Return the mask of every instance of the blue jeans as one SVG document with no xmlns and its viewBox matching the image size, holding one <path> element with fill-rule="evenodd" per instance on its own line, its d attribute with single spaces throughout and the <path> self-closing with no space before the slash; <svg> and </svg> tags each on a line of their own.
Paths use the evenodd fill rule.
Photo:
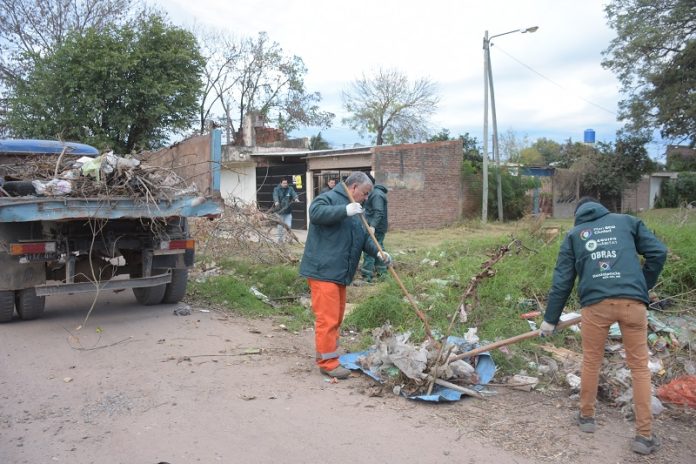
<svg viewBox="0 0 696 464">
<path fill-rule="evenodd" d="M 286 238 L 286 231 L 282 224 L 277 224 L 276 236 L 277 242 L 280 243 Z M 280 215 L 281 218 L 284 224 L 291 228 L 292 222 L 292 213 L 287 213 L 289 214 L 284 214 Z"/>
</svg>

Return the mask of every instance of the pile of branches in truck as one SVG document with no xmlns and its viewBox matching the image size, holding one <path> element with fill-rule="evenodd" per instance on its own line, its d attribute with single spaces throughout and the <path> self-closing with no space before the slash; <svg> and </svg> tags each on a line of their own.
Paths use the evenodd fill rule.
<svg viewBox="0 0 696 464">
<path fill-rule="evenodd" d="M 0 165 L 0 195 L 15 197 L 33 196 L 38 197 L 59 197 L 63 196 L 89 198 L 122 197 L 141 198 L 147 201 L 170 200 L 186 195 L 197 195 L 198 190 L 195 184 L 189 184 L 172 170 L 157 166 L 150 166 L 133 157 L 123 157 L 108 152 L 97 156 L 79 156 L 63 153 L 57 156 L 35 155 L 13 156 L 5 156 Z"/>
</svg>

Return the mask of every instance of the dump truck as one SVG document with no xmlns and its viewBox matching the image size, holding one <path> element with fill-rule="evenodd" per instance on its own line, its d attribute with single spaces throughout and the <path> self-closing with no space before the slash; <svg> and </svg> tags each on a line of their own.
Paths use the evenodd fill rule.
<svg viewBox="0 0 696 464">
<path fill-rule="evenodd" d="M 211 167 L 217 149 L 188 153 L 187 164 L 198 162 L 207 170 L 208 191 L 203 193 L 177 174 L 177 166 L 146 166 L 140 159 L 101 153 L 94 147 L 79 143 L 38 140 L 0 140 L 0 270 L 0 323 L 13 320 L 15 311 L 21 320 L 36 319 L 44 313 L 46 296 L 112 290 L 131 289 L 137 301 L 144 305 L 178 303 L 185 296 L 189 269 L 194 263 L 195 243 L 190 234 L 187 217 L 218 217 L 222 211 L 219 195 L 219 170 Z"/>
</svg>

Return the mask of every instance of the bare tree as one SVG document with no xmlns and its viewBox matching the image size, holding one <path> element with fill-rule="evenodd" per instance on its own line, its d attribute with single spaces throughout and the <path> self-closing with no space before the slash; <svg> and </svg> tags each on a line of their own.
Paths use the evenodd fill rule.
<svg viewBox="0 0 696 464">
<path fill-rule="evenodd" d="M 200 121 L 200 132 L 204 133 L 207 129 L 208 123 L 212 120 L 217 104 L 222 108 L 224 116 L 218 118 L 224 121 L 228 141 L 232 140 L 232 135 L 235 130 L 233 121 L 231 117 L 230 99 L 228 95 L 241 78 L 235 71 L 235 66 L 241 55 L 240 45 L 235 38 L 223 31 L 199 28 L 192 31 L 198 38 L 200 48 L 206 62 L 203 77 L 203 87 L 200 99 L 199 113 Z"/>
<path fill-rule="evenodd" d="M 285 131 L 289 132 L 301 126 L 315 125 L 321 127 L 330 127 L 334 114 L 320 111 L 318 104 L 322 98 L 318 92 L 307 92 L 304 85 L 304 77 L 307 71 L 301 57 L 287 55 L 277 43 L 271 41 L 265 31 L 254 37 L 247 37 L 236 40 L 222 34 L 197 34 L 207 59 L 205 90 L 201 102 L 201 129 L 205 130 L 205 121 L 210 118 L 216 109 L 221 110 L 227 131 L 227 140 L 232 141 L 235 127 L 239 128 L 248 112 L 255 112 Z"/>
<path fill-rule="evenodd" d="M 406 75 L 395 69 L 381 69 L 371 76 L 363 74 L 362 78 L 353 82 L 349 90 L 342 93 L 344 107 L 352 116 L 342 121 L 362 135 L 366 133 L 375 134 L 376 146 L 385 143 L 400 143 L 427 138 L 429 133 L 428 122 L 430 116 L 436 111 L 439 100 L 436 84 L 424 77 L 410 84 Z"/>
<path fill-rule="evenodd" d="M 33 64 L 36 58 L 43 56 L 62 43 L 68 34 L 72 32 L 80 33 L 91 27 L 99 29 L 124 20 L 132 14 L 132 6 L 135 0 L 0 0 L 0 79 L 6 84 L 10 84 L 23 75 Z"/>
</svg>

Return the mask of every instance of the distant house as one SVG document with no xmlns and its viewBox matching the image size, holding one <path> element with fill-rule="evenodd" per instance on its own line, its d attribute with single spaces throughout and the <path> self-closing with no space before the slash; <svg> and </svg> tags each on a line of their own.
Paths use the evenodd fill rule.
<svg viewBox="0 0 696 464">
<path fill-rule="evenodd" d="M 293 206 L 293 228 L 306 229 L 308 206 L 329 178 L 342 180 L 354 171 L 370 172 L 378 182 L 389 188 L 389 220 L 391 229 L 411 229 L 442 226 L 456 222 L 468 214 L 474 214 L 480 206 L 481 193 L 471 186 L 477 183 L 461 177 L 462 153 L 461 142 L 457 141 L 348 148 L 343 149 L 312 151 L 296 141 L 285 140 L 281 132 L 263 131 L 283 140 L 264 140 L 264 146 L 259 145 L 259 124 L 250 118 L 236 139 L 245 143 L 224 146 L 222 152 L 222 170 L 221 191 L 224 198 L 256 203 L 261 210 L 272 208 L 272 191 L 282 177 L 289 177 L 301 201 Z"/>
</svg>

